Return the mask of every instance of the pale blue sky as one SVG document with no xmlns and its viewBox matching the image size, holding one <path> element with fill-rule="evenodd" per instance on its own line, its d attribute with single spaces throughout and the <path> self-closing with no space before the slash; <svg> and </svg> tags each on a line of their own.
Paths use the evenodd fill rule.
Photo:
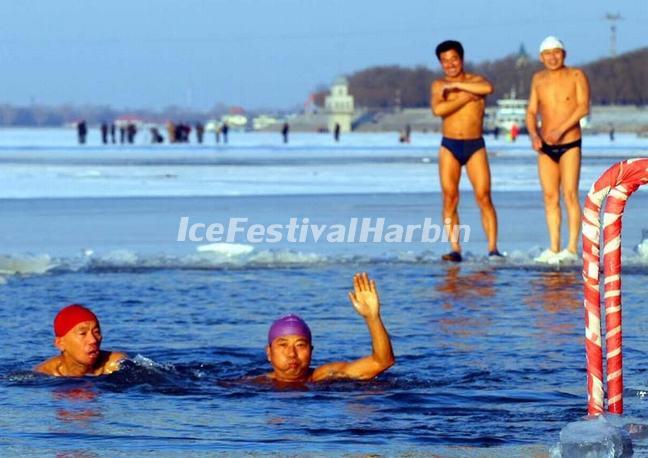
<svg viewBox="0 0 648 458">
<path fill-rule="evenodd" d="M 444 2 L 433 0 L 162 0 L 30 0 L 2 1 L 0 5 L 0 103 L 28 104 L 33 100 L 39 103 L 109 104 L 118 107 L 161 107 L 173 104 L 205 109 L 219 102 L 252 108 L 267 107 L 286 108 L 300 105 L 320 83 L 330 83 L 336 76 L 376 65 L 437 66 L 433 51 L 439 41 L 450 38 L 463 41 L 470 61 L 500 58 L 517 50 L 522 42 L 533 56 L 541 39 L 549 33 L 562 37 L 568 49 L 568 62 L 577 65 L 609 54 L 609 26 L 603 18 L 606 12 L 620 12 L 625 19 L 618 24 L 618 47 L 619 53 L 648 45 L 648 0 L 456 0 Z"/>
</svg>

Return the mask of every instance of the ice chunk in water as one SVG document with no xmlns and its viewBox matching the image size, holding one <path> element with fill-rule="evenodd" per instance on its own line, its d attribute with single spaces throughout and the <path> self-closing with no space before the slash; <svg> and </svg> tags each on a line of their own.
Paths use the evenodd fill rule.
<svg viewBox="0 0 648 458">
<path fill-rule="evenodd" d="M 587 458 L 613 458 L 630 457 L 633 453 L 631 440 L 629 434 L 623 429 L 614 425 L 605 416 L 589 417 L 583 420 L 570 423 L 560 431 L 560 444 L 552 453 L 552 457 Z"/>
<path fill-rule="evenodd" d="M 635 249 L 640 256 L 646 259 L 648 259 L 648 229 L 644 228 L 643 230 L 642 228 L 642 235 L 641 242 L 637 245 Z"/>
</svg>

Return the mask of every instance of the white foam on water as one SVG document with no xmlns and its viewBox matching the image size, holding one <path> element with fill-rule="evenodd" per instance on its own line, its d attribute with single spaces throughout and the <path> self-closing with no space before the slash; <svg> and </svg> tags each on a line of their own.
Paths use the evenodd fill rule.
<svg viewBox="0 0 648 458">
<path fill-rule="evenodd" d="M 165 370 L 163 371 L 175 370 L 175 365 L 168 363 L 159 363 L 155 361 L 140 354 L 138 354 L 130 360 L 137 365 L 148 369 Z"/>
<path fill-rule="evenodd" d="M 46 254 L 42 255 L 5 256 L 0 256 L 0 275 L 8 276 L 13 275 L 41 275 L 56 267 L 58 265 L 53 262 L 50 256 Z"/>
<path fill-rule="evenodd" d="M 138 265 L 139 258 L 138 258 L 137 254 L 130 250 L 123 249 L 121 250 L 115 250 L 100 258 L 95 258 L 95 262 L 102 265 L 109 265 L 125 267 L 133 267 Z"/>
<path fill-rule="evenodd" d="M 174 249 L 169 252 L 142 252 L 126 247 L 107 251 L 100 248 L 88 247 L 75 251 L 76 255 L 56 257 L 48 253 L 0 255 L 0 285 L 5 284 L 15 276 L 24 276 L 82 272 L 155 270 L 159 269 L 204 270 L 259 268 L 269 269 L 296 266 L 308 267 L 312 266 L 357 263 L 400 263 L 425 265 L 438 263 L 442 252 L 438 250 L 413 250 L 404 248 L 400 251 L 394 247 L 385 247 L 387 251 L 329 250 L 327 246 L 322 252 L 314 246 L 296 250 L 283 247 L 271 248 L 239 243 L 215 243 L 186 247 L 192 251 L 179 253 Z M 538 245 L 527 249 L 511 249 L 504 258 L 491 259 L 482 252 L 475 253 L 469 250 L 464 252 L 462 266 L 488 266 L 495 269 L 570 270 L 580 269 L 582 258 L 569 264 L 547 265 L 536 263 L 533 259 L 544 249 Z M 648 255 L 642 251 L 648 242 L 644 239 L 635 250 L 625 249 L 622 255 L 622 266 L 630 272 L 641 273 L 648 270 Z"/>
<path fill-rule="evenodd" d="M 15 276 L 47 275 L 66 273 L 86 273 L 112 271 L 128 271 L 173 269 L 184 270 L 208 270 L 258 268 L 272 269 L 290 267 L 307 267 L 348 264 L 384 264 L 394 263 L 427 265 L 440 263 L 441 253 L 432 251 L 417 252 L 408 250 L 368 255 L 353 253 L 342 253 L 326 254 L 308 251 L 300 251 L 283 249 L 269 250 L 257 250 L 249 245 L 238 244 L 204 248 L 194 252 L 180 255 L 167 253 L 149 254 L 138 253 L 128 249 L 118 249 L 99 254 L 90 249 L 84 249 L 77 256 L 53 258 L 49 254 L 0 256 L 0 286 Z M 557 271 L 578 269 L 580 265 L 544 265 L 536 263 L 533 259 L 540 251 L 540 247 L 534 247 L 529 250 L 512 250 L 506 257 L 493 260 L 482 254 L 476 254 L 469 251 L 464 253 L 462 265 L 468 267 L 482 266 L 494 269 L 524 269 Z M 642 271 L 648 271 L 648 258 L 631 253 L 624 256 L 623 265 Z"/>
<path fill-rule="evenodd" d="M 264 250 L 250 257 L 250 264 L 264 266 L 275 266 L 279 267 L 283 266 L 300 265 L 312 265 L 328 263 L 332 261 L 331 257 L 326 256 L 313 253 L 309 253 L 279 250 L 280 251 Z"/>
<path fill-rule="evenodd" d="M 238 256 L 247 254 L 251 253 L 255 249 L 252 245 L 232 243 L 211 243 L 213 244 L 202 245 L 197 247 L 197 252 L 208 253 L 215 253 L 227 256 Z"/>
</svg>

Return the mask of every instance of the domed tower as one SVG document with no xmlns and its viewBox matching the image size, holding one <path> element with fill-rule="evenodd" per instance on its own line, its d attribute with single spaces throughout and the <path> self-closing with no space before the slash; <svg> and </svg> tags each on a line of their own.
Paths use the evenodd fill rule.
<svg viewBox="0 0 648 458">
<path fill-rule="evenodd" d="M 338 77 L 332 86 L 330 93 L 325 99 L 325 108 L 328 115 L 328 125 L 329 131 L 333 131 L 336 124 L 340 124 L 340 132 L 351 132 L 351 123 L 354 111 L 354 101 L 353 96 L 348 93 L 348 80 L 344 77 Z"/>
</svg>

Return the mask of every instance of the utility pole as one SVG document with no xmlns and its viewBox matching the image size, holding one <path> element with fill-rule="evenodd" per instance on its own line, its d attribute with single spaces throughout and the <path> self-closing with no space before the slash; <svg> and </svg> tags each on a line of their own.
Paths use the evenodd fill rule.
<svg viewBox="0 0 648 458">
<path fill-rule="evenodd" d="M 611 57 L 616 57 L 617 52 L 616 47 L 616 33 L 617 29 L 616 22 L 624 19 L 618 12 L 615 14 L 611 13 L 607 13 L 604 19 L 610 23 L 610 53 Z"/>
</svg>

